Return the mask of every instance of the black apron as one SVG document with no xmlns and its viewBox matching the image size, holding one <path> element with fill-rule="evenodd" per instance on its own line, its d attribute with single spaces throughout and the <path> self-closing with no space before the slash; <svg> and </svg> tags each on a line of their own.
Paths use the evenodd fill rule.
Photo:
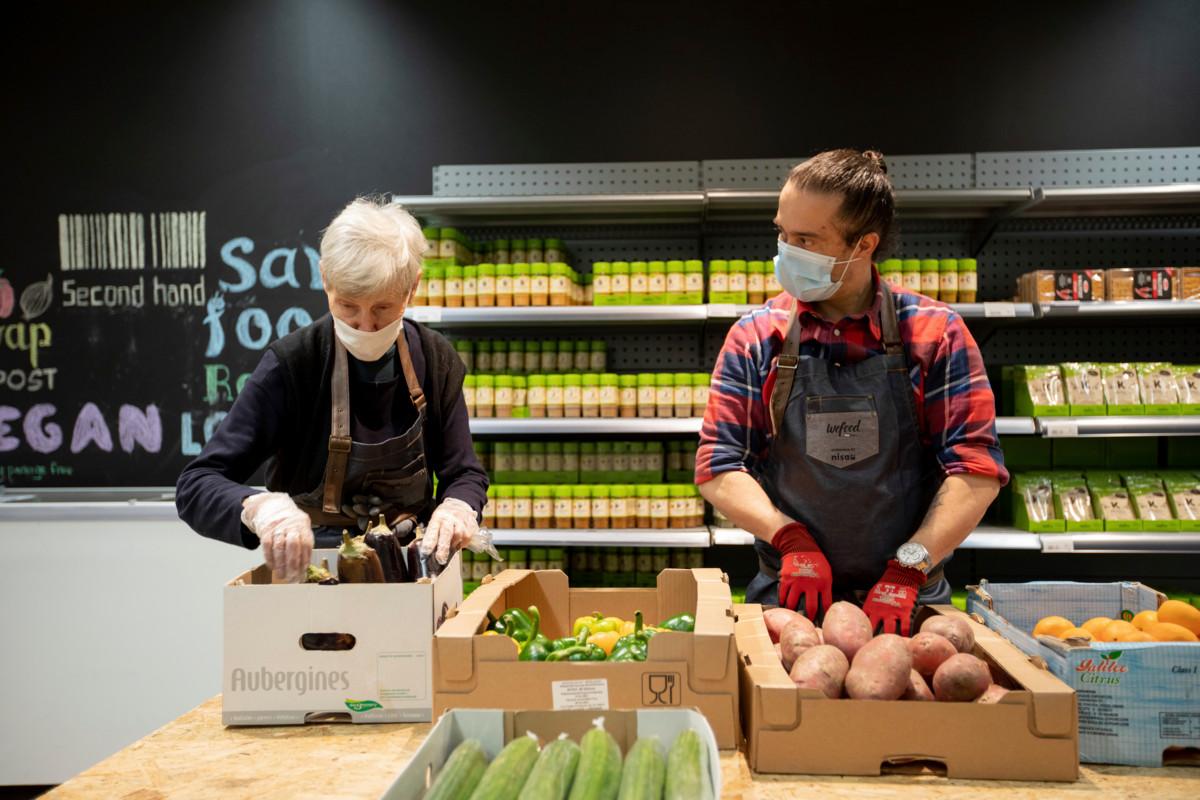
<svg viewBox="0 0 1200 800">
<path fill-rule="evenodd" d="M 943 477 L 933 454 L 922 445 L 909 370 L 900 337 L 893 297 L 882 281 L 881 330 L 886 352 L 854 364 L 839 364 L 824 359 L 799 357 L 801 327 L 794 307 L 777 369 L 770 411 L 774 437 L 758 480 L 775 506 L 786 515 L 805 524 L 831 566 L 834 600 L 861 602 L 886 569 L 887 562 L 918 528 Z M 767 542 L 755 539 L 761 570 L 747 588 L 746 602 L 777 606 L 781 554 Z M 943 575 L 944 562 L 933 569 L 918 598 L 921 604 L 950 603 L 950 587 Z"/>
<path fill-rule="evenodd" d="M 341 341 L 334 337 L 335 358 L 331 382 L 332 416 L 326 467 L 323 482 L 310 492 L 292 497 L 298 507 L 309 515 L 313 525 L 315 548 L 339 547 L 343 528 L 357 536 L 366 519 L 352 510 L 355 495 L 375 497 L 387 523 L 393 527 L 404 521 L 418 519 L 430 501 L 431 489 L 424 451 L 423 434 L 426 400 L 415 373 L 402 325 L 396 344 L 406 385 L 417 412 L 416 421 L 401 435 L 373 444 L 354 441 L 349 434 L 350 418 L 348 355 Z"/>
</svg>

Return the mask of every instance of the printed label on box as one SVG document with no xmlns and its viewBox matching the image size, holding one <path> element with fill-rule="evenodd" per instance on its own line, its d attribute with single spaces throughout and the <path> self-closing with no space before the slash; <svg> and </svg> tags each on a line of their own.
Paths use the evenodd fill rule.
<svg viewBox="0 0 1200 800">
<path fill-rule="evenodd" d="M 609 709 L 608 684 L 607 679 L 591 679 L 589 680 L 559 681 L 552 682 L 553 710 L 588 709 Z"/>
<path fill-rule="evenodd" d="M 1160 737 L 1167 739 L 1191 739 L 1200 740 L 1200 712 L 1161 712 L 1159 716 L 1160 722 Z"/>
<path fill-rule="evenodd" d="M 428 672 L 427 652 L 422 651 L 384 653 L 379 654 L 377 664 L 380 700 L 400 700 L 404 701 L 423 700 L 427 698 Z"/>
</svg>

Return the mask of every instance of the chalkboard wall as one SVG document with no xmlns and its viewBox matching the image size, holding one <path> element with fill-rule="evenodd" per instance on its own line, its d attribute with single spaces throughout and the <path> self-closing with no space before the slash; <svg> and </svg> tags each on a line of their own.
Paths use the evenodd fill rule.
<svg viewBox="0 0 1200 800">
<path fill-rule="evenodd" d="M 324 300 L 314 273 L 321 227 L 354 195 L 374 192 L 427 193 L 437 163 L 609 161 L 795 156 L 839 145 L 871 146 L 894 154 L 1033 149 L 1184 146 L 1200 141 L 1200 60 L 1194 57 L 1200 2 L 876 3 L 744 3 L 719 11 L 703 3 L 511 4 L 316 2 L 103 3 L 40 10 L 11 32 L 1 57 L 6 67 L 4 249 L 0 271 L 0 482 L 10 486 L 168 486 L 219 420 L 268 341 L 322 313 Z"/>
</svg>

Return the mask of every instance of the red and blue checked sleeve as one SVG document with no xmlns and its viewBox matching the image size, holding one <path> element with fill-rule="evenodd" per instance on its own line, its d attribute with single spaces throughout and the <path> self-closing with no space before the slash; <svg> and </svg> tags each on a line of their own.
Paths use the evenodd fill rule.
<svg viewBox="0 0 1200 800">
<path fill-rule="evenodd" d="M 1003 486 L 1009 480 L 995 424 L 995 400 L 979 349 L 961 317 L 950 312 L 924 377 L 923 410 L 928 439 L 946 475 L 971 474 L 997 478 Z"/>
</svg>

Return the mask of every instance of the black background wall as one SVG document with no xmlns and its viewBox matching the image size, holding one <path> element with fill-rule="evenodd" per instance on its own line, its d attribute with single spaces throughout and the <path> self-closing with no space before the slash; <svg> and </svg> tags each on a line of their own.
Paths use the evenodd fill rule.
<svg viewBox="0 0 1200 800">
<path fill-rule="evenodd" d="M 202 442 L 202 426 L 232 400 L 237 376 L 252 368 L 286 308 L 322 313 L 322 295 L 311 284 L 305 247 L 317 247 L 320 229 L 352 196 L 370 192 L 427 193 L 432 165 L 443 163 L 593 161 L 799 156 L 832 146 L 876 147 L 888 154 L 1195 145 L 1200 137 L 1200 61 L 1194 54 L 1200 4 L 1186 0 L 1088 2 L 894 3 L 454 3 L 307 2 L 111 3 L 44 8 L 10 20 L 2 57 L 6 73 L 4 251 L 0 275 L 17 294 L 52 274 L 56 301 L 40 320 L 0 319 L 0 483 L 28 484 L 170 484 L 184 458 Z M 136 275 L 96 270 L 60 272 L 59 214 L 205 212 L 204 265 L 188 273 L 143 273 L 182 285 L 205 279 L 201 307 L 154 303 L 149 285 L 141 305 L 119 299 L 95 307 L 69 301 L 62 288 L 133 287 Z M 120 433 L 123 404 L 144 432 L 158 414 L 161 442 Z M 247 326 L 248 346 L 236 336 L 233 321 L 258 308 L 271 327 Z M 264 288 L 263 273 L 278 274 L 292 259 L 296 284 Z M 31 389 L 33 371 L 55 369 L 55 388 Z M 213 324 L 210 303 L 219 290 L 226 308 Z M 258 276 L 243 282 L 236 260 Z M 42 338 L 36 365 L 30 343 Z M 282 252 L 263 269 L 269 251 Z"/>
</svg>

